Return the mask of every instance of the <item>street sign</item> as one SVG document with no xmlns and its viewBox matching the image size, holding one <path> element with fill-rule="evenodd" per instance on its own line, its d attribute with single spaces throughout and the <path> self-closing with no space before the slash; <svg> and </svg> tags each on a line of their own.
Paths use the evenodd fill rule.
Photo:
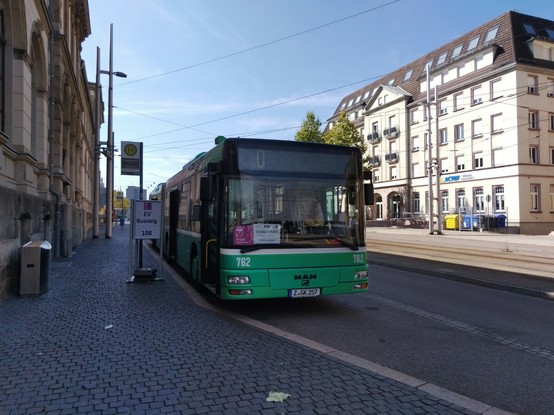
<svg viewBox="0 0 554 415">
<path fill-rule="evenodd" d="M 142 159 L 142 142 L 136 142 L 122 141 L 121 144 L 122 149 L 121 156 L 121 175 L 140 175 L 142 166 L 141 167 Z"/>
<path fill-rule="evenodd" d="M 132 224 L 132 238 L 137 240 L 148 239 L 161 239 L 161 232 L 162 216 L 161 201 L 139 200 L 134 200 L 133 207 Z"/>
</svg>

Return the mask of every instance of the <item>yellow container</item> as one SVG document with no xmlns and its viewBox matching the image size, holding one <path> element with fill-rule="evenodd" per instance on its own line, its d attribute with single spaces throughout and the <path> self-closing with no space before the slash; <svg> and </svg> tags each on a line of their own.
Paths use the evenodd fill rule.
<svg viewBox="0 0 554 415">
<path fill-rule="evenodd" d="M 449 215 L 445 215 L 445 229 L 452 230 L 457 230 L 459 229 L 460 219 L 460 215 L 458 214 L 451 214 Z"/>
</svg>

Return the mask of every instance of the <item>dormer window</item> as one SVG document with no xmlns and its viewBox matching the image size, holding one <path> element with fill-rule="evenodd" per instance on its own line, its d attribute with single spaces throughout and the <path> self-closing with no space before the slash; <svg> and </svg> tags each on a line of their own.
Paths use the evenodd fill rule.
<svg viewBox="0 0 554 415">
<path fill-rule="evenodd" d="M 536 32 L 532 24 L 528 23 L 524 23 L 523 25 L 527 33 L 531 35 L 536 35 Z"/>
<path fill-rule="evenodd" d="M 470 51 L 476 48 L 478 44 L 480 37 L 481 36 L 477 36 L 470 40 L 470 41 L 468 45 L 468 49 L 466 50 Z"/>
<path fill-rule="evenodd" d="M 489 30 L 486 35 L 484 42 L 485 44 L 494 40 L 498 31 L 498 26 L 496 26 L 496 27 Z"/>
<path fill-rule="evenodd" d="M 448 52 L 443 52 L 439 57 L 436 64 L 438 66 L 444 63 L 446 59 L 447 53 Z"/>
<path fill-rule="evenodd" d="M 426 74 L 428 67 L 430 71 L 430 69 L 432 65 L 433 61 L 433 59 L 431 59 L 431 60 L 427 62 L 424 66 L 423 70 L 423 74 Z"/>
<path fill-rule="evenodd" d="M 413 72 L 413 69 L 409 69 L 406 73 L 404 77 L 403 82 L 407 81 L 411 76 Z"/>
<path fill-rule="evenodd" d="M 463 44 L 461 44 L 454 48 L 454 49 L 452 53 L 451 59 L 453 59 L 459 56 L 463 47 Z"/>
</svg>

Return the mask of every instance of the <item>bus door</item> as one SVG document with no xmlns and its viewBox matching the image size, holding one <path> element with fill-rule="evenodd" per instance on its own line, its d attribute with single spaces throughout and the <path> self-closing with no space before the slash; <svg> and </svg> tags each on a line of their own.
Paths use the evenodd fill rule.
<svg viewBox="0 0 554 415">
<path fill-rule="evenodd" d="M 177 229 L 179 216 L 180 194 L 179 190 L 174 190 L 170 192 L 169 203 L 169 231 L 168 240 L 169 246 L 166 246 L 168 258 L 175 260 L 177 253 Z"/>
<path fill-rule="evenodd" d="M 201 185 L 203 194 L 202 198 L 201 221 L 201 245 L 202 249 L 201 280 L 205 283 L 211 284 L 216 283 L 219 273 L 219 243 L 219 217 L 218 176 L 214 174 L 203 178 Z"/>
</svg>

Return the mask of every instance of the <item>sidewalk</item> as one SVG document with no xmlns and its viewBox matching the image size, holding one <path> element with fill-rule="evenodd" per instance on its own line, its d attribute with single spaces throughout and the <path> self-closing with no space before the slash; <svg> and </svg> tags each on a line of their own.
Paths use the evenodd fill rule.
<svg viewBox="0 0 554 415">
<path fill-rule="evenodd" d="M 36 298 L 11 297 L 0 303 L 0 414 L 110 414 L 121 413 L 144 414 L 358 414 L 437 414 L 502 414 L 502 411 L 327 347 L 227 313 L 223 314 L 196 298 L 179 278 L 175 279 L 170 271 L 164 272 L 165 281 L 127 284 L 128 245 L 128 228 L 113 228 L 113 237 L 86 241 L 72 258 L 52 261 L 48 292 Z M 145 250 L 144 266 L 158 267 L 158 261 Z M 267 401 L 274 395 L 276 402 Z"/>
</svg>

